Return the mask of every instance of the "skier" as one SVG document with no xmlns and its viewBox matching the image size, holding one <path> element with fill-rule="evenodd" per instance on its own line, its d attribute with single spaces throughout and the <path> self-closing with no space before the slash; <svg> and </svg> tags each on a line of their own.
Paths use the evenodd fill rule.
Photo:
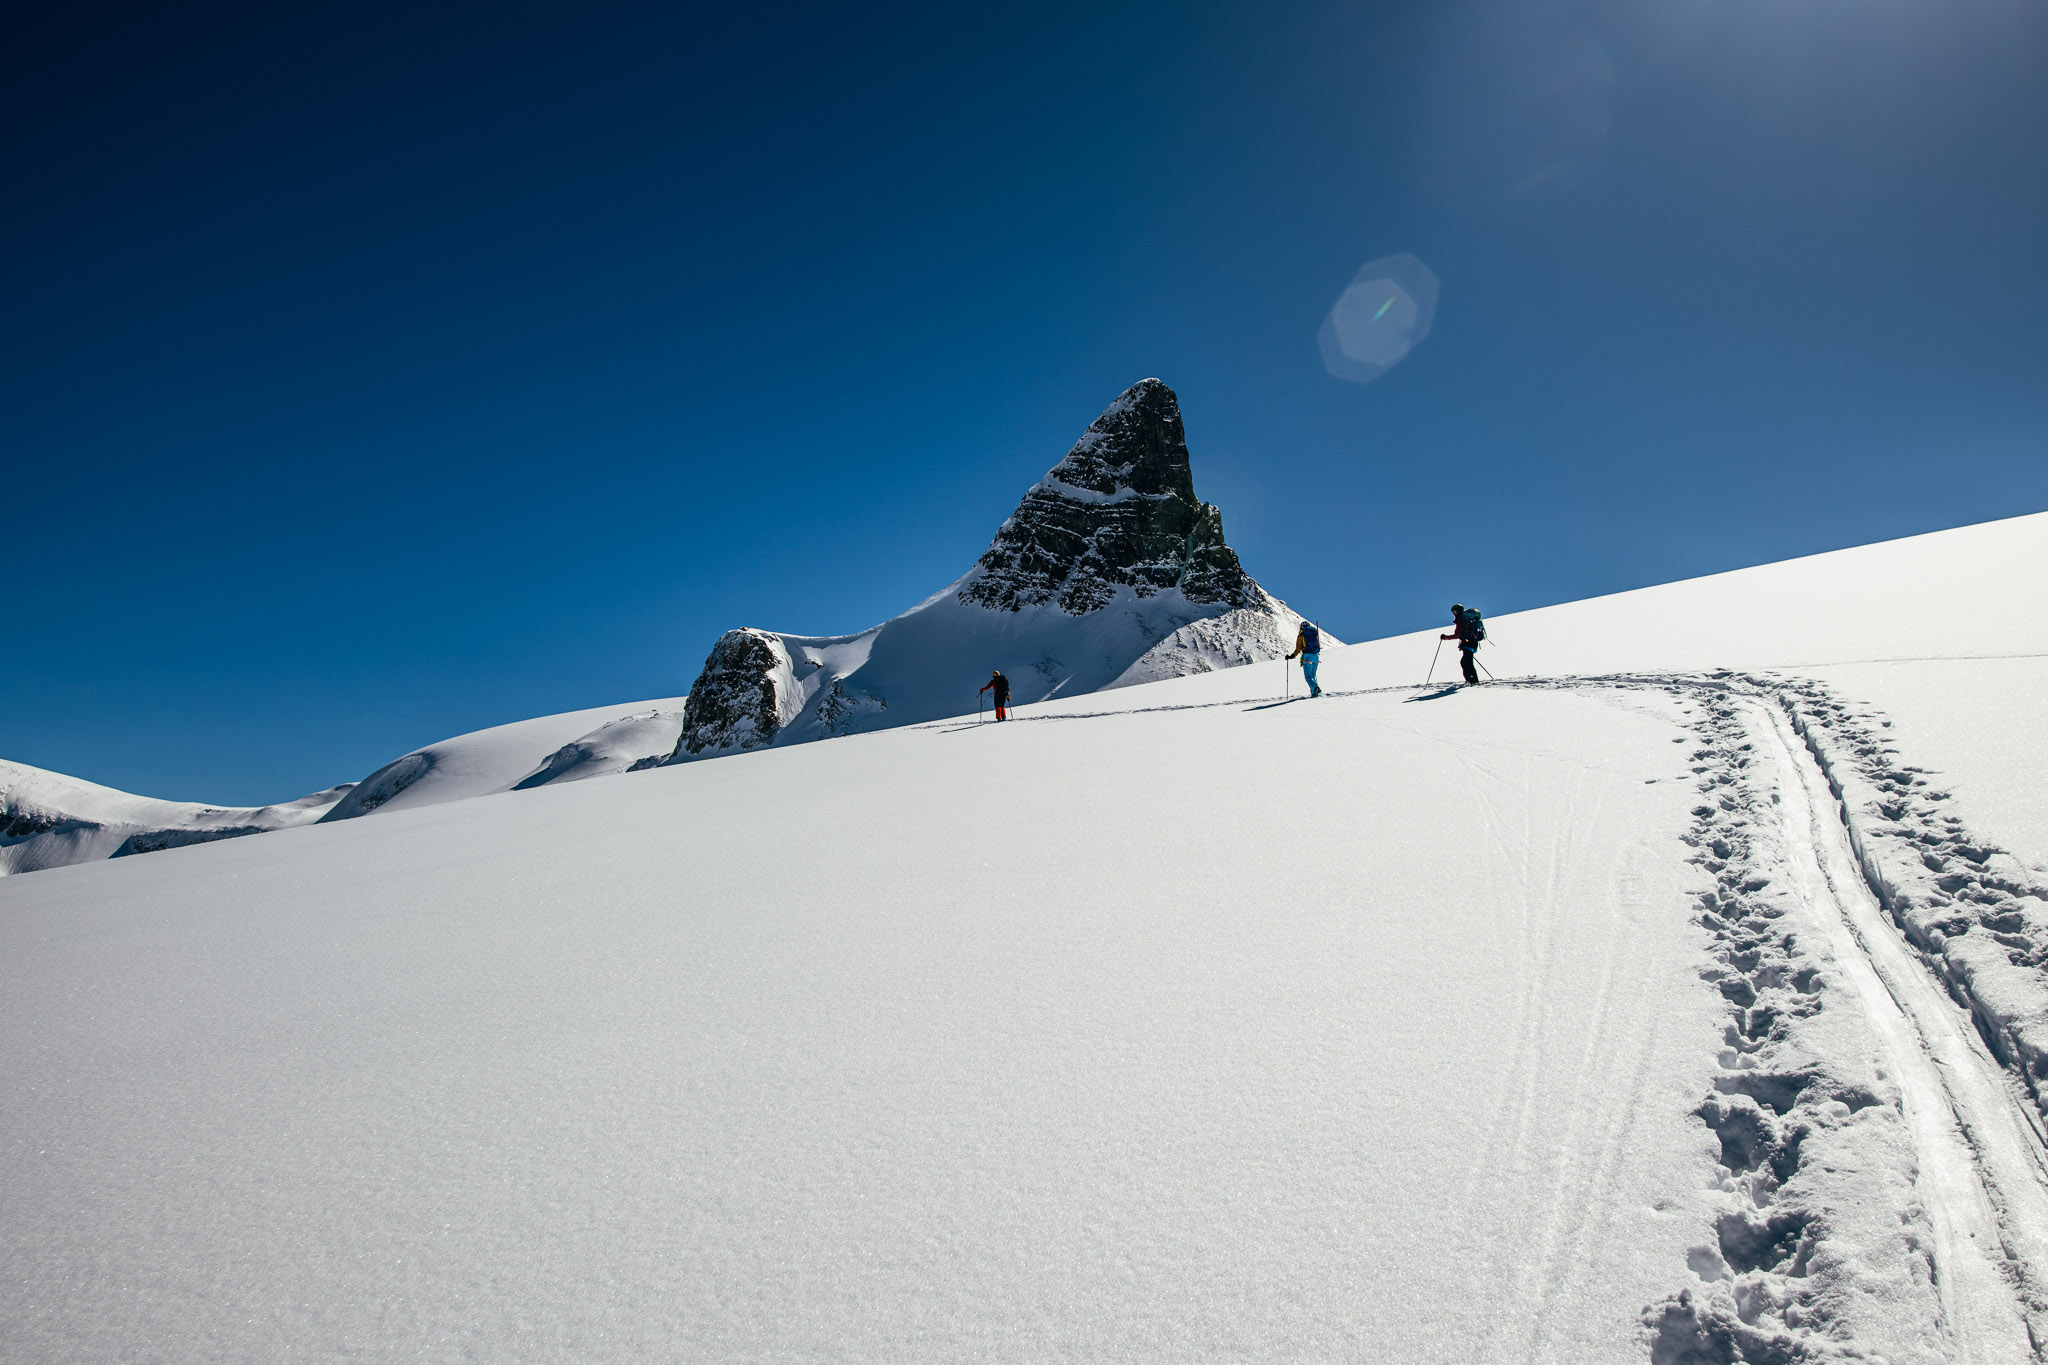
<svg viewBox="0 0 2048 1365">
<path fill-rule="evenodd" d="M 1302 669 L 1311 698 L 1322 695 L 1316 677 L 1319 664 L 1320 642 L 1319 629 L 1311 622 L 1301 621 L 1293 652 L 1285 657 L 1290 660 L 1300 656 Z"/>
<path fill-rule="evenodd" d="M 1469 609 L 1462 604 L 1455 604 L 1451 607 L 1454 628 L 1452 633 L 1440 635 L 1440 640 L 1458 640 L 1461 668 L 1465 683 L 1477 685 L 1480 680 L 1476 667 L 1476 652 L 1485 637 L 1485 632 L 1481 614 L 1477 609 Z"/>
<path fill-rule="evenodd" d="M 998 670 L 994 670 L 990 681 L 978 690 L 983 692 L 992 691 L 996 720 L 1000 722 L 1007 719 L 1007 712 L 1010 693 L 1010 685 L 1008 679 Z"/>
</svg>

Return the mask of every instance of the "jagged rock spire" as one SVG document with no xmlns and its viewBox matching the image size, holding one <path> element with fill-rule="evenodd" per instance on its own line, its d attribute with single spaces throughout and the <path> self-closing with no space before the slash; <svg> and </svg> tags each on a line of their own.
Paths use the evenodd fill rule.
<svg viewBox="0 0 2048 1365">
<path fill-rule="evenodd" d="M 1026 495 L 959 590 L 961 601 L 1006 612 L 1055 601 L 1068 614 L 1082 616 L 1109 604 L 1119 586 L 1130 586 L 1141 599 L 1177 587 L 1190 602 L 1242 607 L 1256 588 L 1223 538 L 1220 511 L 1196 497 L 1177 397 L 1162 381 L 1149 377 L 1125 391 L 1097 418 L 1059 464 Z"/>
</svg>

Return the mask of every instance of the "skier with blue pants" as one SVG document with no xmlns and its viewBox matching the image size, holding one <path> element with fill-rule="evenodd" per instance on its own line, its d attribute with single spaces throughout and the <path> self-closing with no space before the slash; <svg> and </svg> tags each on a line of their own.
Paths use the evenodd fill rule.
<svg viewBox="0 0 2048 1365">
<path fill-rule="evenodd" d="M 1320 648 L 1320 637 L 1319 628 L 1304 620 L 1300 624 L 1293 652 L 1285 657 L 1290 660 L 1299 657 L 1310 698 L 1321 696 L 1321 690 L 1317 682 Z"/>
</svg>

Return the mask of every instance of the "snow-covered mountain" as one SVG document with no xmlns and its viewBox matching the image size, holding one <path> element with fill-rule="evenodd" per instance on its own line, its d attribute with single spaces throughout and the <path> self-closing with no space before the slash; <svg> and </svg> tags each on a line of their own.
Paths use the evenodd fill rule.
<svg viewBox="0 0 2048 1365">
<path fill-rule="evenodd" d="M 1045 477 L 1029 489 L 976 565 L 963 577 L 896 618 L 856 634 L 818 638 L 744 627 L 720 637 L 693 687 L 674 756 L 679 761 L 914 723 L 968 710 L 994 670 L 1009 677 L 1017 705 L 1278 659 L 1290 650 L 1299 618 L 1245 571 L 1224 536 L 1220 511 L 1196 496 L 1178 397 L 1162 381 L 1149 377 L 1120 394 Z"/>
<path fill-rule="evenodd" d="M 1000 728 L 960 715 L 847 739 L 509 791 L 560 756 L 563 776 L 647 748 L 589 737 L 630 708 L 471 748 L 486 795 L 465 801 L 452 755 L 363 818 L 0 881 L 0 1360 L 1245 1360 L 1692 1365 L 1799 1361 L 2034 1362 L 2048 1333 L 2048 787 L 2048 517 L 2036 515 L 1491 619 L 1493 686 L 1446 687 L 1433 630 L 1329 651 L 1323 700 L 1281 703 L 1278 664 L 1046 700 Z"/>
<path fill-rule="evenodd" d="M 1224 538 L 1220 511 L 1196 497 L 1177 397 L 1158 379 L 1146 379 L 1119 396 L 1045 478 L 1031 488 L 972 571 L 931 598 L 884 624 L 848 636 L 806 637 L 754 629 L 733 630 L 718 640 L 689 696 L 577 711 L 499 726 L 413 749 L 355 783 L 281 806 L 244 811 L 155 801 L 16 765 L 0 764 L 0 873 L 32 870 L 321 821 L 331 822 L 759 748 L 908 724 L 970 709 L 993 669 L 1007 673 L 1019 704 L 1276 659 L 1290 649 L 1298 618 L 1246 573 Z"/>
</svg>

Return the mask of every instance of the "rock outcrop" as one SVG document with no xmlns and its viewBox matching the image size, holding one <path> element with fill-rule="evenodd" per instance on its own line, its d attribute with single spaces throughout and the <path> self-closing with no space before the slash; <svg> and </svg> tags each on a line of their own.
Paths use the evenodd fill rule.
<svg viewBox="0 0 2048 1365">
<path fill-rule="evenodd" d="M 739 751 L 771 744 L 799 702 L 789 651 L 781 638 L 766 631 L 744 628 L 729 631 L 717 641 L 687 698 L 675 754 L 697 756 L 710 751 Z"/>
</svg>

